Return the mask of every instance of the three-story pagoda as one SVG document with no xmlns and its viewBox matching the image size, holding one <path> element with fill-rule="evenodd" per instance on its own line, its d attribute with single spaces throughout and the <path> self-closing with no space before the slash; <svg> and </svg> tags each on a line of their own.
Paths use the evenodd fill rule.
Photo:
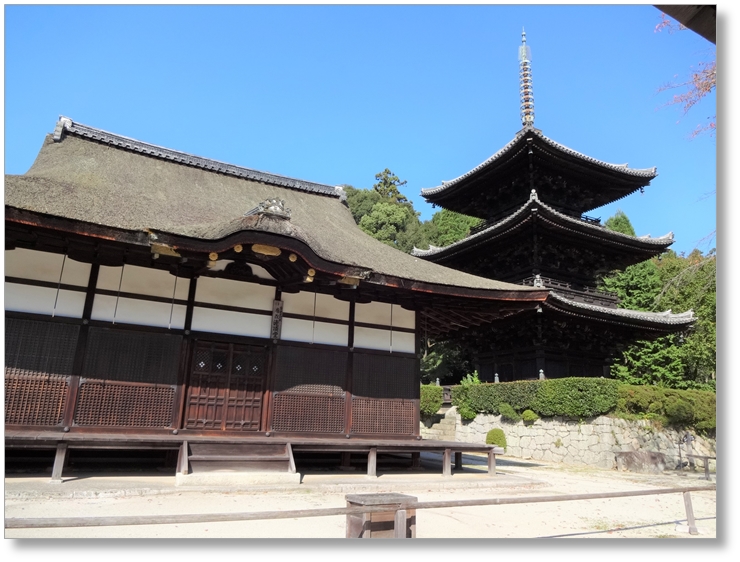
<svg viewBox="0 0 740 562">
<path fill-rule="evenodd" d="M 686 330 L 692 324 L 693 314 L 652 313 L 618 308 L 617 296 L 597 290 L 598 279 L 608 272 L 636 264 L 663 253 L 673 242 L 673 233 L 658 238 L 630 236 L 606 229 L 599 220 L 586 216 L 590 211 L 644 189 L 657 174 L 656 168 L 635 169 L 594 159 L 551 140 L 534 126 L 534 101 L 529 48 L 524 34 L 519 53 L 522 130 L 504 147 L 474 169 L 440 186 L 422 190 L 422 196 L 435 206 L 482 219 L 481 223 L 466 238 L 448 246 L 413 251 L 416 256 L 465 272 L 492 279 L 551 289 L 550 296 L 536 311 L 503 319 L 469 337 L 465 343 L 475 350 L 482 379 L 503 381 L 542 377 L 587 376 L 607 376 L 613 357 L 630 343 Z"/>
</svg>

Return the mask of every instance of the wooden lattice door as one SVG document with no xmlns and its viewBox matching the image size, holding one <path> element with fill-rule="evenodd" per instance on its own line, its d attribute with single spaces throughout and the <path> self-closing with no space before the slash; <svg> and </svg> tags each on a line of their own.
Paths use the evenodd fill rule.
<svg viewBox="0 0 740 562">
<path fill-rule="evenodd" d="M 186 421 L 185 426 L 189 429 L 204 429 L 250 431 L 259 431 L 264 388 L 266 376 L 267 353 L 264 347 L 200 341 L 196 343 L 193 357 L 188 395 Z"/>
</svg>

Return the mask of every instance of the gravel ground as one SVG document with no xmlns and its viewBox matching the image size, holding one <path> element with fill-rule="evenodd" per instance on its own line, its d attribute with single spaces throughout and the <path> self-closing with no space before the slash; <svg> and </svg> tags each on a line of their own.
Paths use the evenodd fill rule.
<svg viewBox="0 0 740 562">
<path fill-rule="evenodd" d="M 302 484 L 231 490 L 175 487 L 173 475 L 73 475 L 60 485 L 48 484 L 48 477 L 10 477 L 5 480 L 5 518 L 146 515 L 243 512 L 344 507 L 346 493 L 398 492 L 416 496 L 420 502 L 499 497 L 530 497 L 707 485 L 699 473 L 649 475 L 585 468 L 566 467 L 550 463 L 501 460 L 496 478 L 488 478 L 482 469 L 485 458 L 465 454 L 464 471 L 446 479 L 440 475 L 440 458 L 430 454 L 423 459 L 424 472 L 392 471 L 371 480 L 359 473 L 316 471 L 304 474 Z M 671 538 L 692 541 L 717 537 L 717 511 L 715 491 L 704 491 L 691 494 L 699 535 L 685 533 L 686 515 L 682 494 L 508 505 L 424 509 L 417 512 L 417 538 L 478 539 L 583 538 Z M 37 529 L 5 529 L 5 538 L 158 538 L 162 539 L 209 538 L 335 539 L 345 537 L 345 516 L 322 517 L 235 522 Z"/>
</svg>

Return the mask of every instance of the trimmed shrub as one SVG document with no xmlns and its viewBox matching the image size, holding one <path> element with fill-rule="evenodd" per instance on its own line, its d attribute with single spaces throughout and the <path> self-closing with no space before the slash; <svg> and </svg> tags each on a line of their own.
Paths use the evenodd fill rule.
<svg viewBox="0 0 740 562">
<path fill-rule="evenodd" d="M 540 381 L 540 385 L 531 409 L 543 416 L 589 417 L 607 413 L 616 407 L 619 396 L 619 382 L 611 379 L 575 378 L 563 378 Z"/>
<path fill-rule="evenodd" d="M 520 415 L 516 412 L 512 406 L 506 403 L 502 403 L 499 407 L 499 411 L 503 419 L 513 422 L 517 422 L 522 419 Z"/>
<path fill-rule="evenodd" d="M 532 402 L 536 395 L 541 381 L 516 381 L 505 383 L 485 383 L 470 388 L 468 395 L 471 407 L 480 413 L 495 414 L 500 414 L 500 405 L 506 403 L 510 405 L 516 410 L 520 411 L 531 407 Z"/>
<path fill-rule="evenodd" d="M 539 417 L 535 412 L 530 409 L 528 409 L 523 412 L 521 416 L 524 421 L 525 422 L 530 423 L 535 421 L 540 418 Z"/>
<path fill-rule="evenodd" d="M 507 445 L 505 435 L 503 430 L 499 428 L 494 428 L 489 431 L 486 436 L 486 444 L 498 446 L 506 449 Z"/>
<path fill-rule="evenodd" d="M 443 387 L 434 385 L 421 385 L 420 396 L 420 412 L 422 416 L 430 416 L 437 413 L 443 404 Z"/>
<path fill-rule="evenodd" d="M 476 412 L 466 404 L 462 404 L 457 407 L 458 414 L 460 414 L 461 418 L 468 421 L 473 420 L 477 416 L 477 412 Z"/>
<path fill-rule="evenodd" d="M 668 389 L 656 386 L 643 386 L 621 385 L 619 389 L 619 396 L 617 414 L 629 418 L 656 419 L 672 425 L 684 426 L 691 425 L 701 431 L 710 431 L 716 429 L 716 394 L 710 391 Z"/>
</svg>

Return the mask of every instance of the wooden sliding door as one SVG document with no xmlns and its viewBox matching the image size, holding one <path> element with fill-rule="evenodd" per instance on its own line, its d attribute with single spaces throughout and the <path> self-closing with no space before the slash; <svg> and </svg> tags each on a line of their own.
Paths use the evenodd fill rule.
<svg viewBox="0 0 740 562">
<path fill-rule="evenodd" d="M 197 341 L 195 347 L 191 367 L 190 382 L 188 393 L 185 427 L 189 429 L 203 429 L 249 431 L 259 431 L 267 369 L 267 348 L 260 346 L 241 345 L 226 343 Z"/>
</svg>

